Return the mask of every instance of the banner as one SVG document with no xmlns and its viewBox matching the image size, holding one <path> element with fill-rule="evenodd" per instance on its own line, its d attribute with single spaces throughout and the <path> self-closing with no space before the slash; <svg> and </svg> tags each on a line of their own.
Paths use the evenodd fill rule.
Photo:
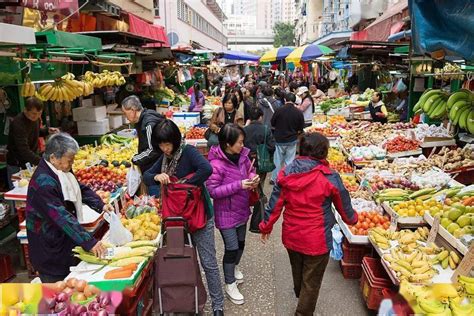
<svg viewBox="0 0 474 316">
<path fill-rule="evenodd" d="M 69 15 L 78 10 L 78 0 L 22 0 L 21 5 L 26 8 L 42 11 L 50 12 L 54 12 L 59 10 L 61 14 L 65 15 Z"/>
</svg>

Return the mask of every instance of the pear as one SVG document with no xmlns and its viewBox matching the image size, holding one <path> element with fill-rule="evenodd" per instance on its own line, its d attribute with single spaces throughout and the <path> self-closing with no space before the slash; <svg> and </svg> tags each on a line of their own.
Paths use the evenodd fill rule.
<svg viewBox="0 0 474 316">
<path fill-rule="evenodd" d="M 445 228 L 446 230 L 447 228 L 452 222 L 449 218 L 448 218 L 442 218 L 440 222 L 441 226 Z"/>
<path fill-rule="evenodd" d="M 461 209 L 452 208 L 449 212 L 448 216 L 450 220 L 455 221 L 463 214 L 463 211 L 459 210 Z"/>
<path fill-rule="evenodd" d="M 466 210 L 466 206 L 465 206 L 461 203 L 455 203 L 451 205 L 453 207 L 460 210 L 464 213 Z"/>
<path fill-rule="evenodd" d="M 455 238 L 459 238 L 466 234 L 463 228 L 459 228 L 457 229 L 452 233 Z"/>
<path fill-rule="evenodd" d="M 461 215 L 456 221 L 457 224 L 462 228 L 468 225 L 470 225 L 471 221 L 471 218 L 469 216 L 465 215 Z"/>
<path fill-rule="evenodd" d="M 453 234 L 455 230 L 459 229 L 460 228 L 458 224 L 454 223 L 450 223 L 452 224 L 449 224 L 447 228 L 446 228 L 450 234 Z"/>
<path fill-rule="evenodd" d="M 474 214 L 474 206 L 467 206 L 465 211 L 464 214 Z"/>
</svg>

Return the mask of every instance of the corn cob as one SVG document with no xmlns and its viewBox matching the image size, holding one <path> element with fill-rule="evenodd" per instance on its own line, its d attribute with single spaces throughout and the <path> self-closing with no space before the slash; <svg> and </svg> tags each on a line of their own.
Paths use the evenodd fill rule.
<svg viewBox="0 0 474 316">
<path fill-rule="evenodd" d="M 109 265 L 109 266 L 116 267 L 120 267 L 125 266 L 132 263 L 136 263 L 138 264 L 142 262 L 143 261 L 147 260 L 147 257 L 141 256 L 134 256 L 136 257 L 132 257 L 126 258 L 111 262 Z"/>
</svg>

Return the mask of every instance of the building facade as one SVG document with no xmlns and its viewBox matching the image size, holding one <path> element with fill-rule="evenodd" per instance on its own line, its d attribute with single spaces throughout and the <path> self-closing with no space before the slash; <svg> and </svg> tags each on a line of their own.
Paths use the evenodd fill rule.
<svg viewBox="0 0 474 316">
<path fill-rule="evenodd" d="M 295 25 L 295 44 L 299 46 L 312 43 L 320 37 L 320 32 L 323 20 L 323 0 L 295 0 L 295 14 L 296 18 Z"/>
<path fill-rule="evenodd" d="M 273 25 L 280 22 L 294 24 L 296 16 L 296 8 L 294 4 L 295 0 L 272 0 L 272 21 Z"/>
<path fill-rule="evenodd" d="M 134 1 L 126 0 L 107 0 L 111 4 L 120 7 L 122 10 L 140 17 L 140 18 L 154 24 L 154 0 L 132 0 Z"/>
<path fill-rule="evenodd" d="M 155 11 L 154 24 L 163 26 L 166 28 L 170 45 L 190 45 L 195 48 L 208 49 L 219 51 L 227 49 L 227 32 L 224 26 L 225 15 L 215 0 L 154 0 L 155 4 Z"/>
</svg>

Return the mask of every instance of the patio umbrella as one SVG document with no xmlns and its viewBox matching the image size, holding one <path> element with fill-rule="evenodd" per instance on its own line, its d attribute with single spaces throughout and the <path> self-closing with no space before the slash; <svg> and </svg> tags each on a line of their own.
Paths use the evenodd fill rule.
<svg viewBox="0 0 474 316">
<path fill-rule="evenodd" d="M 260 62 L 272 62 L 279 61 L 287 57 L 294 49 L 294 47 L 278 47 L 280 48 L 275 48 L 270 50 L 263 54 L 261 58 L 260 57 Z"/>
<path fill-rule="evenodd" d="M 312 60 L 324 55 L 330 54 L 334 53 L 332 49 L 326 46 L 322 45 L 315 45 L 311 44 L 309 45 L 305 45 L 297 48 L 285 58 L 287 63 L 293 62 L 291 63 L 298 63 Z"/>
<path fill-rule="evenodd" d="M 226 51 L 222 51 L 222 58 L 233 60 L 253 61 L 258 61 L 260 57 L 256 55 L 244 52 L 238 51 L 234 51 L 228 50 Z"/>
</svg>

